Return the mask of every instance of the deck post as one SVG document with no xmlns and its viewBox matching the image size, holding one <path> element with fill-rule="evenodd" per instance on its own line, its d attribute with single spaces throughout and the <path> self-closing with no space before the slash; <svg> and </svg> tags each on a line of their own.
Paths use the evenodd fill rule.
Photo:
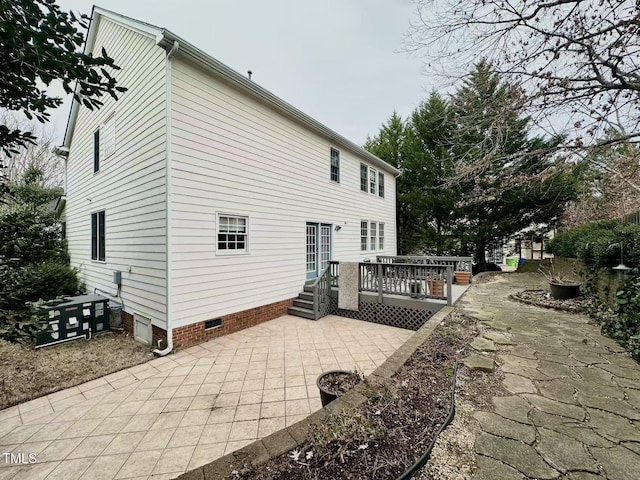
<svg viewBox="0 0 640 480">
<path fill-rule="evenodd" d="M 382 304 L 383 302 L 383 264 L 378 262 L 377 266 L 378 286 L 378 303 Z"/>
<path fill-rule="evenodd" d="M 447 286 L 447 305 L 450 306 L 452 305 L 452 301 L 453 275 L 453 266 L 449 265 L 447 265 L 446 270 L 446 274 L 447 278 L 446 280 Z"/>
</svg>

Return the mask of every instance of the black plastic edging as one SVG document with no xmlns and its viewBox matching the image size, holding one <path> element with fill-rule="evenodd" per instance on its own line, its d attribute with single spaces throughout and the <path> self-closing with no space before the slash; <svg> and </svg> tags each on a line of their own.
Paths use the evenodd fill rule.
<svg viewBox="0 0 640 480">
<path fill-rule="evenodd" d="M 451 407 L 447 418 L 434 437 L 425 453 L 407 470 L 402 475 L 397 478 L 397 480 L 409 480 L 425 465 L 430 458 L 432 450 L 438 437 L 451 422 L 455 415 L 455 392 L 458 368 L 458 364 L 456 364 L 453 379 L 451 391 Z"/>
</svg>

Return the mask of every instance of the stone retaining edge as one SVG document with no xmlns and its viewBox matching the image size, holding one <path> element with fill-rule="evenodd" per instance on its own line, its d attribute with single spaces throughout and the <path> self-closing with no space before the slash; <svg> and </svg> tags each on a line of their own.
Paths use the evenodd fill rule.
<svg viewBox="0 0 640 480">
<path fill-rule="evenodd" d="M 223 480 L 228 478 L 234 470 L 241 468 L 244 464 L 261 465 L 281 455 L 294 449 L 307 441 L 307 435 L 311 426 L 321 423 L 329 413 L 337 413 L 360 406 L 377 393 L 374 389 L 362 382 L 346 394 L 305 418 L 294 424 L 226 455 L 208 464 L 180 475 L 177 480 Z M 375 385 L 382 385 L 390 382 L 392 377 L 406 362 L 419 346 L 423 344 L 431 335 L 439 324 L 453 311 L 454 307 L 446 306 L 436 313 L 381 365 L 371 374 L 366 378 Z"/>
</svg>

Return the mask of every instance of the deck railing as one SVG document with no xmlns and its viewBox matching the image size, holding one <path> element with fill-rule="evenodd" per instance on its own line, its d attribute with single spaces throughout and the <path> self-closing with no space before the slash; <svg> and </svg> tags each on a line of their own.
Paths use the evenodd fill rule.
<svg viewBox="0 0 640 480">
<path fill-rule="evenodd" d="M 419 264 L 442 265 L 451 265 L 454 271 L 461 271 L 472 272 L 472 257 L 452 256 L 377 256 L 375 260 L 379 263 L 408 264 Z"/>
<path fill-rule="evenodd" d="M 377 293 L 379 303 L 383 302 L 383 295 L 391 295 L 406 296 L 418 299 L 431 299 L 446 300 L 448 305 L 452 305 L 453 266 L 440 264 L 388 263 L 382 263 L 360 262 L 359 267 L 359 292 Z M 339 262 L 329 262 L 331 288 L 339 288 Z"/>
<path fill-rule="evenodd" d="M 331 281 L 330 279 L 331 265 L 328 265 L 325 269 L 310 285 L 313 290 L 313 309 L 316 320 L 328 314 L 330 304 L 330 297 Z"/>
</svg>

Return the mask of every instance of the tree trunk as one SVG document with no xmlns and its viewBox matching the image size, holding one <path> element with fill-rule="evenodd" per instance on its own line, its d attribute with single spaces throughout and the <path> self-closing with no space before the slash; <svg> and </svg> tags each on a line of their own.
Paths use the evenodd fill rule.
<svg viewBox="0 0 640 480">
<path fill-rule="evenodd" d="M 476 253 L 477 263 L 481 266 L 485 266 L 487 262 L 486 261 L 486 239 L 480 239 L 476 245 Z"/>
</svg>

